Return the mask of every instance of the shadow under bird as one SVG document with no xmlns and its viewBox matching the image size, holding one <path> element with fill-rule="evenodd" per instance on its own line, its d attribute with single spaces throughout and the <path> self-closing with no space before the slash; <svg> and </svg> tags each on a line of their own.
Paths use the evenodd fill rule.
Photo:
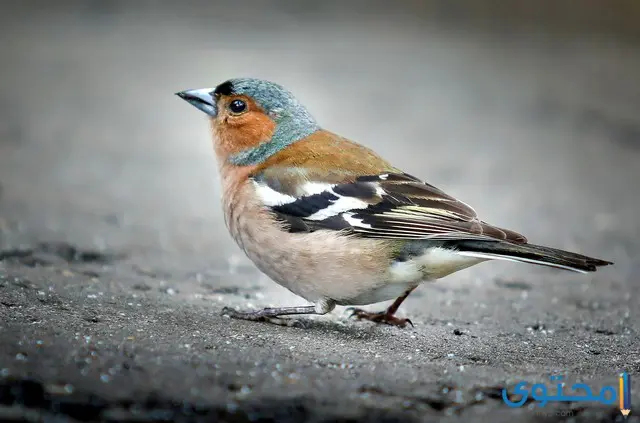
<svg viewBox="0 0 640 423">
<path fill-rule="evenodd" d="M 226 308 L 223 312 L 234 318 L 290 324 L 284 315 L 327 314 L 337 305 L 363 305 L 396 299 L 387 310 L 377 313 L 355 308 L 352 314 L 362 319 L 404 327 L 410 320 L 394 316 L 402 301 L 423 281 L 432 281 L 481 262 L 494 259 L 531 263 L 585 273 L 613 263 L 571 252 L 530 244 L 523 235 L 482 222 L 472 208 L 435 187 L 398 169 L 368 148 L 321 128 L 305 107 L 280 85 L 259 79 L 239 78 L 226 81 L 214 88 L 187 90 L 176 94 L 209 116 L 223 189 L 222 199 L 226 224 L 233 238 L 260 270 L 275 281 L 313 304 L 295 307 L 267 308 L 256 311 L 242 312 Z"/>
</svg>

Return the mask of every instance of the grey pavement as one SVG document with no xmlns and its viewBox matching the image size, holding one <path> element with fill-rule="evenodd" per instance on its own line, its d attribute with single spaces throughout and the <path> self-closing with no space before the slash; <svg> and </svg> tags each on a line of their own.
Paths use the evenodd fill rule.
<svg viewBox="0 0 640 423">
<path fill-rule="evenodd" d="M 555 14 L 549 27 L 523 19 L 475 20 L 448 9 L 445 2 L 410 2 L 404 7 L 358 1 L 346 6 L 331 2 L 111 2 L 5 3 L 0 23 L 0 419 L 36 421 L 313 421 L 623 421 L 618 408 L 593 402 L 551 403 L 540 409 L 533 401 L 513 410 L 503 403 L 500 392 L 522 380 L 549 384 L 550 373 L 564 373 L 568 384 L 578 380 L 597 388 L 616 383 L 619 371 L 628 371 L 634 381 L 631 421 L 640 421 L 640 299 L 640 41 L 631 17 L 617 12 L 620 24 L 589 26 L 598 12 L 564 26 Z M 282 83 L 298 96 L 323 126 L 372 147 L 405 171 L 420 177 L 474 206 L 484 220 L 525 233 L 531 241 L 613 260 L 616 265 L 587 276 L 514 263 L 484 263 L 418 289 L 399 310 L 416 325 L 406 330 L 351 320 L 343 307 L 326 316 L 306 318 L 304 329 L 238 321 L 219 316 L 223 306 L 246 308 L 305 303 L 267 278 L 248 261 L 226 232 L 219 202 L 220 189 L 206 118 L 172 94 L 178 90 L 214 85 L 233 76 L 254 76 Z"/>
</svg>

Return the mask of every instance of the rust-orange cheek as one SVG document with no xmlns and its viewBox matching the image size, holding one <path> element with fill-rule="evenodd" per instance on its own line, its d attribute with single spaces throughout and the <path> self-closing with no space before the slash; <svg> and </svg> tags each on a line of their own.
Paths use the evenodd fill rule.
<svg viewBox="0 0 640 423">
<path fill-rule="evenodd" d="M 239 153 L 247 149 L 252 148 L 262 143 L 271 139 L 276 127 L 276 123 L 263 113 L 255 111 L 252 111 L 240 116 L 234 116 L 220 117 L 212 122 L 214 141 L 217 153 L 225 158 L 231 155 Z"/>
</svg>

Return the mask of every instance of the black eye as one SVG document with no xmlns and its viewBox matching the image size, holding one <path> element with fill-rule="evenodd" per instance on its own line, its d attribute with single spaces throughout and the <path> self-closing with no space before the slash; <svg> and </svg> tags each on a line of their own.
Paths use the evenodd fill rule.
<svg viewBox="0 0 640 423">
<path fill-rule="evenodd" d="M 237 114 L 241 113 L 245 111 L 247 107 L 247 105 L 244 101 L 236 99 L 231 102 L 228 107 L 230 111 Z"/>
</svg>

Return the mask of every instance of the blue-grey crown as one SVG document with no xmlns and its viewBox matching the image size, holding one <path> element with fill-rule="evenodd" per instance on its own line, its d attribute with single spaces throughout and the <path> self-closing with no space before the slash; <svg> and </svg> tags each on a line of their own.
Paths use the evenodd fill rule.
<svg viewBox="0 0 640 423">
<path fill-rule="evenodd" d="M 225 95 L 246 95 L 254 99 L 267 113 L 275 115 L 277 117 L 281 116 L 294 115 L 298 117 L 304 117 L 306 121 L 316 122 L 303 105 L 299 103 L 295 97 L 290 92 L 280 85 L 269 81 L 252 78 L 237 78 L 226 81 L 215 88 L 214 93 Z"/>
</svg>

